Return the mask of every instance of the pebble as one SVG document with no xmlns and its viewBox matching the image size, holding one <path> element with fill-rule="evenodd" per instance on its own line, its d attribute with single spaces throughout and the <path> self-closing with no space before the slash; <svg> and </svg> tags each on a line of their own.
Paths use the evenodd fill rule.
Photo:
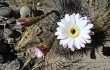
<svg viewBox="0 0 110 70">
<path fill-rule="evenodd" d="M 16 23 L 16 19 L 13 17 L 11 18 L 6 21 L 8 24 L 12 24 Z"/>
<path fill-rule="evenodd" d="M 29 15 L 31 11 L 31 9 L 27 6 L 23 6 L 20 10 L 20 14 L 22 18 L 25 17 L 29 16 Z"/>
<path fill-rule="evenodd" d="M 4 25 L 0 25 L 0 29 L 4 29 Z"/>
<path fill-rule="evenodd" d="M 13 31 L 8 28 L 5 28 L 3 34 L 5 38 L 9 37 L 13 32 L 11 32 Z"/>
<path fill-rule="evenodd" d="M 0 2 L 0 7 L 9 7 L 9 4 L 5 2 Z"/>
<path fill-rule="evenodd" d="M 35 16 L 40 16 L 44 14 L 45 13 L 41 10 L 37 10 L 35 13 Z"/>
<path fill-rule="evenodd" d="M 2 69 L 7 70 L 19 70 L 20 68 L 20 61 L 19 63 L 18 59 L 17 59 L 13 60 L 13 61 L 2 64 Z"/>
<path fill-rule="evenodd" d="M 14 38 L 9 38 L 7 39 L 8 43 L 9 44 L 13 44 L 14 42 Z"/>
<path fill-rule="evenodd" d="M 41 7 L 41 3 L 39 1 L 37 4 L 38 7 Z"/>
<path fill-rule="evenodd" d="M 0 64 L 0 70 L 5 70 L 5 66 L 2 64 Z"/>
<path fill-rule="evenodd" d="M 3 17 L 9 16 L 12 11 L 13 10 L 9 7 L 1 7 L 0 10 L 0 16 L 5 16 Z"/>
<path fill-rule="evenodd" d="M 13 30 L 13 33 L 9 36 L 12 38 L 18 38 L 22 35 L 21 34 L 19 31 Z"/>
</svg>

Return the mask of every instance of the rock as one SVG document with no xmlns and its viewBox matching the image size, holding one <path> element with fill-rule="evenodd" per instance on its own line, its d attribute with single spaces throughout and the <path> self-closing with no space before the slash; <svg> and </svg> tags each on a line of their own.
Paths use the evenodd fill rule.
<svg viewBox="0 0 110 70">
<path fill-rule="evenodd" d="M 0 64 L 0 70 L 5 70 L 5 66 L 2 64 Z"/>
<path fill-rule="evenodd" d="M 14 16 L 16 19 L 20 18 L 20 13 L 17 9 L 17 11 L 15 10 Z"/>
<path fill-rule="evenodd" d="M 22 33 L 23 29 L 22 26 L 16 25 L 12 28 L 12 29 L 17 31 L 21 33 Z"/>
<path fill-rule="evenodd" d="M 2 25 L 0 25 L 0 29 L 3 29 L 5 27 Z"/>
<path fill-rule="evenodd" d="M 13 44 L 14 42 L 14 38 L 9 38 L 7 39 L 8 43 L 9 44 Z"/>
<path fill-rule="evenodd" d="M 20 68 L 20 61 L 19 63 L 18 59 L 16 59 L 12 61 L 4 64 L 3 65 L 5 68 L 5 70 L 19 70 Z"/>
<path fill-rule="evenodd" d="M 3 34 L 5 38 L 9 37 L 13 32 L 11 32 L 13 31 L 8 28 L 5 28 Z"/>
<path fill-rule="evenodd" d="M 106 56 L 110 56 L 110 47 L 103 47 L 102 52 L 103 55 Z"/>
<path fill-rule="evenodd" d="M 9 7 L 1 7 L 0 10 L 0 16 L 5 16 L 3 17 L 9 16 L 12 11 L 13 10 Z"/>
<path fill-rule="evenodd" d="M 35 13 L 35 16 L 40 16 L 44 14 L 45 13 L 41 10 L 37 10 Z"/>
<path fill-rule="evenodd" d="M 31 10 L 31 16 L 30 14 L 31 17 L 36 16 L 37 9 L 35 4 L 29 4 L 28 6 Z"/>
<path fill-rule="evenodd" d="M 41 7 L 41 3 L 39 1 L 37 4 L 38 7 Z"/>
<path fill-rule="evenodd" d="M 0 22 L 2 22 L 8 19 L 8 18 L 1 16 L 0 17 Z"/>
<path fill-rule="evenodd" d="M 30 14 L 31 10 L 28 6 L 24 6 L 20 9 L 20 13 L 21 17 L 28 17 Z"/>
<path fill-rule="evenodd" d="M 9 4 L 5 2 L 0 2 L 0 7 L 9 7 Z"/>
<path fill-rule="evenodd" d="M 9 19 L 6 21 L 8 24 L 15 24 L 16 23 L 16 19 L 13 17 Z"/>
<path fill-rule="evenodd" d="M 13 32 L 10 36 L 10 38 L 18 38 L 22 35 L 21 34 L 19 31 L 13 30 Z"/>
</svg>

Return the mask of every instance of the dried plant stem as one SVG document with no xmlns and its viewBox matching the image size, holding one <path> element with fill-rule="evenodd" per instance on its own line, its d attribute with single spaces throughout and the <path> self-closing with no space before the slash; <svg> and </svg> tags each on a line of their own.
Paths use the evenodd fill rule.
<svg viewBox="0 0 110 70">
<path fill-rule="evenodd" d="M 31 60 L 36 58 L 36 56 L 32 57 L 28 58 L 28 59 L 24 64 L 22 68 L 19 70 L 24 70 L 24 68 L 28 65 Z"/>
<path fill-rule="evenodd" d="M 42 60 L 38 60 L 40 61 L 36 63 L 31 70 L 35 70 L 36 68 L 40 66 L 40 65 L 43 61 L 45 59 L 40 59 Z"/>
<path fill-rule="evenodd" d="M 55 35 L 53 34 L 52 33 L 51 37 L 49 37 L 45 42 L 41 43 L 44 44 L 48 47 L 47 48 L 46 54 L 47 54 L 52 47 L 53 43 L 55 39 Z M 45 60 L 45 58 L 44 58 L 41 60 L 33 66 L 32 70 L 34 70 L 41 65 L 39 64 L 42 63 L 43 60 Z M 45 56 L 46 56 L 47 55 L 45 55 Z"/>
<path fill-rule="evenodd" d="M 48 52 L 52 46 L 53 42 L 54 42 L 55 38 L 54 34 L 44 42 L 47 46 L 48 44 Z M 25 63 L 21 69 L 22 70 L 28 65 L 30 61 L 36 57 L 35 55 L 33 58 L 29 58 Z M 44 60 L 40 60 L 37 64 L 34 65 L 32 70 L 35 70 L 38 66 L 39 68 L 39 64 Z"/>
<path fill-rule="evenodd" d="M 33 23 L 33 25 L 31 27 L 27 27 L 27 31 L 26 32 L 24 32 L 24 34 L 22 36 L 21 40 L 18 43 L 16 47 L 18 49 L 22 48 L 24 46 L 30 41 L 31 39 L 37 35 L 34 32 L 36 32 L 35 30 L 37 30 L 39 27 L 36 26 L 34 23 L 36 23 L 47 16 L 53 13 L 55 13 L 58 14 L 57 11 L 53 10 L 43 15 L 38 17 L 30 17 L 29 19 L 30 19 L 30 23 Z M 36 27 L 37 27 L 37 28 Z"/>
<path fill-rule="evenodd" d="M 22 70 L 28 65 L 31 60 L 31 58 L 29 59 L 25 62 L 23 66 L 20 70 Z"/>
<path fill-rule="evenodd" d="M 24 47 L 22 46 L 25 46 L 32 38 L 36 36 L 35 31 L 36 33 L 35 29 L 36 30 L 40 27 L 35 26 L 37 25 L 32 25 L 30 28 L 29 26 L 27 30 L 29 30 L 23 33 L 25 34 L 23 34 L 21 39 L 18 43 L 16 47 L 16 50 L 18 50 L 22 48 Z"/>
</svg>

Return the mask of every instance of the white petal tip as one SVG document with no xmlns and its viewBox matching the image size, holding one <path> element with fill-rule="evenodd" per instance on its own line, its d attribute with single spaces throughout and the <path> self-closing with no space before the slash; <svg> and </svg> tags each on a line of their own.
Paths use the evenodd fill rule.
<svg viewBox="0 0 110 70">
<path fill-rule="evenodd" d="M 86 40 L 86 41 L 89 45 L 91 42 L 91 40 Z"/>
<path fill-rule="evenodd" d="M 80 45 L 82 46 L 80 47 L 85 48 L 85 45 L 83 44 Z"/>
<path fill-rule="evenodd" d="M 73 48 L 69 48 L 72 50 L 70 51 L 75 51 L 75 49 Z"/>
<path fill-rule="evenodd" d="M 76 47 L 77 49 L 81 49 L 81 47 Z"/>
<path fill-rule="evenodd" d="M 94 32 L 91 31 L 89 34 L 90 35 L 94 35 Z"/>
</svg>

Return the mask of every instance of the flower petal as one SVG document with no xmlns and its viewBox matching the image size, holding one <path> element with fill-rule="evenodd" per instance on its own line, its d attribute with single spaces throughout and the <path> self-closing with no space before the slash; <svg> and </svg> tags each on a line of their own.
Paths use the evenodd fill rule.
<svg viewBox="0 0 110 70">
<path fill-rule="evenodd" d="M 69 39 L 68 44 L 68 48 L 72 48 L 74 43 L 74 38 L 73 40 Z"/>
<path fill-rule="evenodd" d="M 65 25 L 63 23 L 59 22 L 56 24 L 59 25 L 61 27 L 65 27 Z"/>
<path fill-rule="evenodd" d="M 68 39 L 63 39 L 65 40 L 60 40 L 60 46 L 62 43 L 62 45 L 65 49 L 67 47 Z"/>
<path fill-rule="evenodd" d="M 88 20 L 83 20 L 83 18 L 80 18 L 78 23 L 80 24 L 80 28 L 84 28 L 88 23 Z"/>
<path fill-rule="evenodd" d="M 58 31 L 54 33 L 56 34 L 54 35 L 59 35 L 63 33 Z"/>
<path fill-rule="evenodd" d="M 79 37 L 80 42 L 84 44 L 86 44 L 86 41 L 84 39 L 80 38 Z"/>
<path fill-rule="evenodd" d="M 79 40 L 75 39 L 75 45 L 77 49 L 81 49 L 81 47 L 79 43 Z"/>
<path fill-rule="evenodd" d="M 86 42 L 90 44 L 91 42 L 91 40 L 86 40 Z"/>
<path fill-rule="evenodd" d="M 78 14 L 76 14 L 75 17 L 76 25 L 78 23 L 81 16 Z"/>
<path fill-rule="evenodd" d="M 81 31 L 81 35 L 89 34 L 91 31 L 92 30 L 82 29 Z"/>
<path fill-rule="evenodd" d="M 82 16 L 83 20 L 88 20 L 87 17 L 87 16 L 83 17 Z"/>
<path fill-rule="evenodd" d="M 70 21 L 70 17 L 69 14 L 66 14 L 65 17 L 66 21 Z"/>
<path fill-rule="evenodd" d="M 62 35 L 58 35 L 57 39 L 66 39 L 68 37 L 64 34 L 60 34 Z"/>
<path fill-rule="evenodd" d="M 91 31 L 89 34 L 90 35 L 94 35 L 94 32 Z"/>
<path fill-rule="evenodd" d="M 89 24 L 83 29 L 89 29 L 93 28 L 93 24 Z"/>
<path fill-rule="evenodd" d="M 60 32 L 64 32 L 64 28 L 63 27 L 59 27 L 55 29 Z"/>
<path fill-rule="evenodd" d="M 85 35 L 80 36 L 84 39 L 91 39 L 91 37 L 87 34 Z"/>
<path fill-rule="evenodd" d="M 71 22 L 72 24 L 76 24 L 75 20 L 75 16 L 74 18 L 75 14 L 71 15 L 70 14 Z"/>
<path fill-rule="evenodd" d="M 70 48 L 72 52 L 73 51 L 76 49 L 72 47 Z"/>
<path fill-rule="evenodd" d="M 82 44 L 80 44 L 82 48 L 85 48 L 85 46 L 82 42 Z"/>
</svg>

